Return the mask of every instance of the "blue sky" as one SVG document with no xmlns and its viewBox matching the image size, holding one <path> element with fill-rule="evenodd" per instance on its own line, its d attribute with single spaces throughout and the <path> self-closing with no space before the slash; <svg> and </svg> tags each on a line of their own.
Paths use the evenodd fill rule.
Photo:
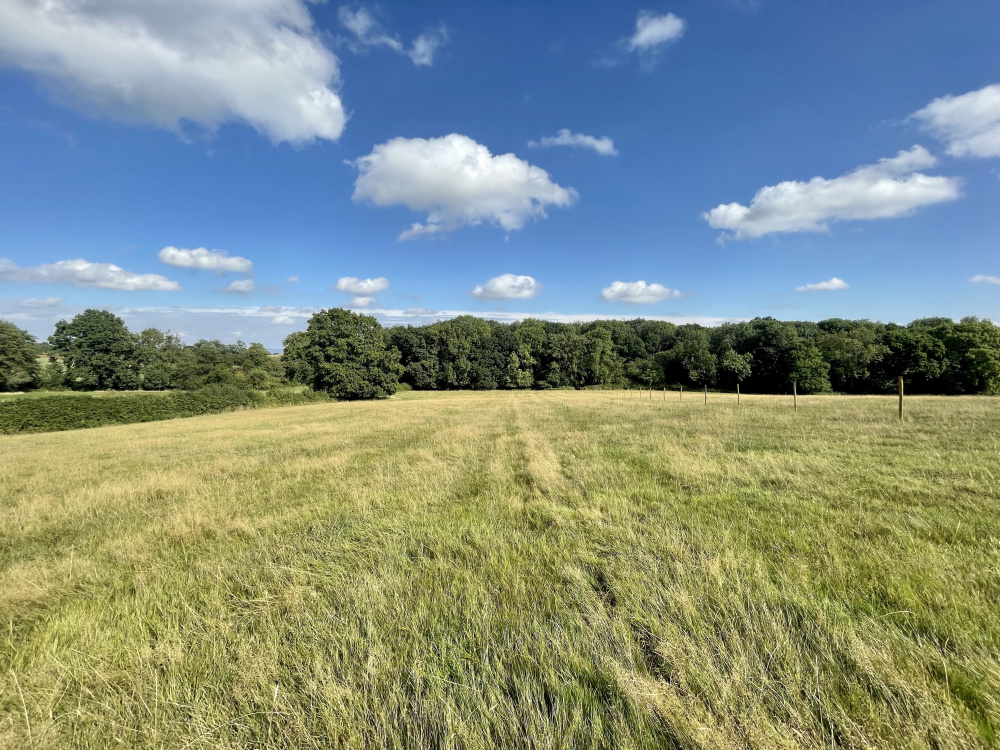
<svg viewBox="0 0 1000 750">
<path fill-rule="evenodd" d="M 44 339 L 56 321 L 91 306 L 114 310 L 135 330 L 152 324 L 194 338 L 259 340 L 274 349 L 317 308 L 349 305 L 390 323 L 421 323 L 465 312 L 501 319 L 639 317 L 705 322 L 769 315 L 784 319 L 858 317 L 901 322 L 928 315 L 1000 317 L 1000 3 L 693 0 L 673 2 L 422 2 L 339 5 L 298 0 L 177 0 L 173 2 L 0 0 L 0 315 Z"/>
</svg>

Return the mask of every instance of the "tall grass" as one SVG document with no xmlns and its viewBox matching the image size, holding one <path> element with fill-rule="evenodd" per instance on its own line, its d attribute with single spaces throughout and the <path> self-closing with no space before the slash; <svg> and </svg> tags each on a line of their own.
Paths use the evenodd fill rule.
<svg viewBox="0 0 1000 750">
<path fill-rule="evenodd" d="M 912 398 L 901 424 L 891 398 L 801 398 L 794 414 L 789 399 L 745 396 L 738 411 L 732 397 L 622 398 L 607 392 L 544 393 L 406 393 L 388 402 L 323 404 L 64 433 L 0 437 L 0 746 L 13 748 L 494 747 L 571 748 L 974 748 L 996 746 L 1000 717 L 1000 401 L 983 398 Z"/>
</svg>

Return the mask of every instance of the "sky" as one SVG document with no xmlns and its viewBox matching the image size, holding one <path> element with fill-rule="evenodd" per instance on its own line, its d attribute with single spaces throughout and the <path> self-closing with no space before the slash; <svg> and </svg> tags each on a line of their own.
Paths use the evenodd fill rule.
<svg viewBox="0 0 1000 750">
<path fill-rule="evenodd" d="M 375 315 L 384 325 L 422 324 L 466 313 L 508 322 L 533 317 L 562 321 L 641 317 L 710 324 L 765 316 L 797 321 L 841 317 L 901 322 L 928 316 L 1000 318 L 1000 4 L 993 0 L 936 1 L 776 0 L 401 2 L 354 4 L 281 0 L 0 0 L 0 315 L 44 340 L 57 322 L 90 307 L 112 310 L 135 332 L 151 325 L 194 339 L 261 341 L 274 351 L 318 309 L 341 306 Z"/>
</svg>

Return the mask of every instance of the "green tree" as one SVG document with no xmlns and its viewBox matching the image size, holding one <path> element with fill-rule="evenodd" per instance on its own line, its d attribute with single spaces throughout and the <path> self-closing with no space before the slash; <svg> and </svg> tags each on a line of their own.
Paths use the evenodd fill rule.
<svg viewBox="0 0 1000 750">
<path fill-rule="evenodd" d="M 34 385 L 39 378 L 40 372 L 37 360 L 37 351 L 34 337 L 18 327 L 6 321 L 0 320 L 0 390 L 20 390 Z"/>
<path fill-rule="evenodd" d="M 829 378 L 830 365 L 824 358 L 821 351 L 814 344 L 800 342 L 792 352 L 792 366 L 789 380 L 796 382 L 799 391 L 805 393 L 814 393 L 827 392 L 831 390 Z"/>
<path fill-rule="evenodd" d="M 313 389 L 330 392 L 338 398 L 347 399 L 385 398 L 394 394 L 402 369 L 399 364 L 399 351 L 386 348 L 382 327 L 375 318 L 338 308 L 319 311 L 309 321 L 306 333 L 307 341 L 303 355 L 311 370 Z"/>
<path fill-rule="evenodd" d="M 752 354 L 738 354 L 734 349 L 728 349 L 722 355 L 719 362 L 719 368 L 724 374 L 727 380 L 732 383 L 741 383 L 752 374 Z"/>
<path fill-rule="evenodd" d="M 130 333 L 121 319 L 106 310 L 88 309 L 73 318 L 71 322 L 59 321 L 49 340 L 53 350 L 65 367 L 67 384 L 74 389 L 114 389 L 118 390 L 138 388 L 140 383 L 136 338 Z"/>
</svg>

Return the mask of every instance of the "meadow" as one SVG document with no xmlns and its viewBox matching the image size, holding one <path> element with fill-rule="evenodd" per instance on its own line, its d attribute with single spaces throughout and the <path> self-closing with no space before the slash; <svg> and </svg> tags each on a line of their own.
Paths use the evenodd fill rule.
<svg viewBox="0 0 1000 750">
<path fill-rule="evenodd" d="M 786 397 L 710 395 L 628 396 L 605 391 L 405 392 L 387 401 L 316 404 L 66 432 L 0 437 L 0 747 L 7 748 L 929 748 L 980 748 L 1000 745 L 1000 401 L 987 397 L 909 397 L 903 422 L 888 397 L 800 397 L 796 412 Z"/>
</svg>

